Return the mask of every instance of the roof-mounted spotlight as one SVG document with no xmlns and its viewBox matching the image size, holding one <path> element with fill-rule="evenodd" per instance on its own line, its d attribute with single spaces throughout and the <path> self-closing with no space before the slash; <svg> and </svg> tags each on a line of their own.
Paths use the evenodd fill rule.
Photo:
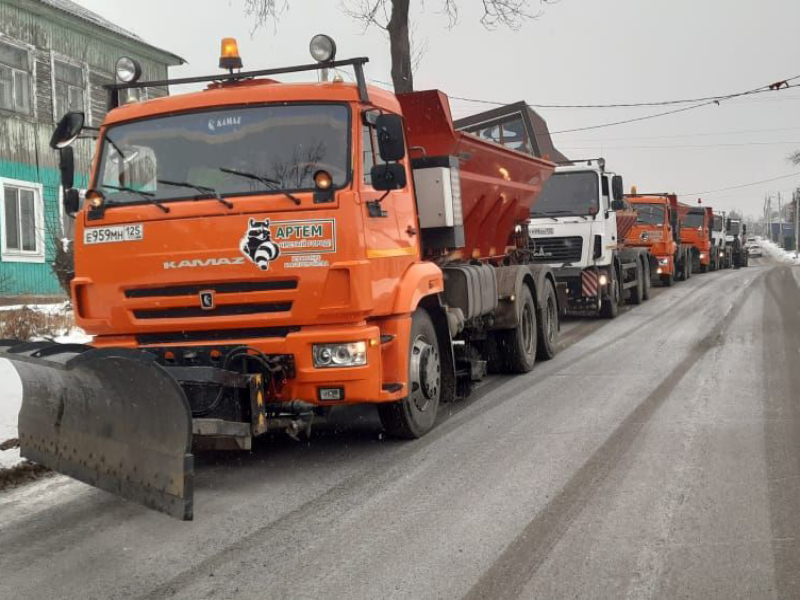
<svg viewBox="0 0 800 600">
<path fill-rule="evenodd" d="M 314 60 L 321 63 L 328 63 L 334 61 L 336 53 L 336 45 L 334 41 L 331 37 L 324 34 L 316 34 L 311 40 L 309 47 L 310 53 Z"/>
<path fill-rule="evenodd" d="M 118 59 L 116 63 L 115 70 L 117 80 L 123 83 L 136 83 L 142 75 L 141 65 L 135 60 L 129 57 L 123 56 Z"/>
</svg>

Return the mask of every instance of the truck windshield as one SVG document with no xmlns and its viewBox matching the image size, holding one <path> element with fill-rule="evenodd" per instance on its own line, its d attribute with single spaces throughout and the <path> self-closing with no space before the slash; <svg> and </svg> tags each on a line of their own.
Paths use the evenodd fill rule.
<svg viewBox="0 0 800 600">
<path fill-rule="evenodd" d="M 642 224 L 662 226 L 664 225 L 665 212 L 664 206 L 659 204 L 635 203 L 634 207 L 637 212 L 637 223 Z"/>
<path fill-rule="evenodd" d="M 334 104 L 240 107 L 167 116 L 108 127 L 104 135 L 96 187 L 102 190 L 110 204 L 142 202 L 143 196 L 160 202 L 216 193 L 224 196 L 314 189 L 313 175 L 319 170 L 325 170 L 331 175 L 334 187 L 343 187 L 349 181 L 349 109 L 344 105 Z"/>
<path fill-rule="evenodd" d="M 731 235 L 735 235 L 733 236 L 739 235 L 740 231 L 740 222 L 738 221 L 730 221 L 728 228 L 728 234 Z"/>
<path fill-rule="evenodd" d="M 565 172 L 553 174 L 546 183 L 540 196 L 531 211 L 531 216 L 554 215 L 581 215 L 594 214 L 598 213 L 599 197 L 598 176 L 593 172 L 576 172 L 570 173 Z"/>
<path fill-rule="evenodd" d="M 689 228 L 699 229 L 703 227 L 704 215 L 702 211 L 689 211 L 685 216 L 682 222 L 683 226 Z"/>
</svg>

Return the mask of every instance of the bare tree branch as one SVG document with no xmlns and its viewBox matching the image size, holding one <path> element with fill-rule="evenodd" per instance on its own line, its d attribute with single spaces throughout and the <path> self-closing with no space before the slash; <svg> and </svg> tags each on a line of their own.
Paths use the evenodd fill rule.
<svg viewBox="0 0 800 600">
<path fill-rule="evenodd" d="M 789 156 L 788 159 L 792 164 L 800 166 L 800 151 L 796 151 Z"/>
<path fill-rule="evenodd" d="M 289 4 L 288 0 L 245 0 L 245 14 L 250 17 L 254 17 L 254 30 L 272 23 L 275 27 L 279 19 L 288 9 Z"/>
</svg>

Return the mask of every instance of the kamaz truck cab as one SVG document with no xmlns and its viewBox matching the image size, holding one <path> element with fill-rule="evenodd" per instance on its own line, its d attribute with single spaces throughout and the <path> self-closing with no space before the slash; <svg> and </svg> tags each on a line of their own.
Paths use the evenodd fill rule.
<svg viewBox="0 0 800 600">
<path fill-rule="evenodd" d="M 675 279 L 684 280 L 691 276 L 691 262 L 689 258 L 689 246 L 681 243 L 681 224 L 678 211 L 677 195 L 664 193 L 639 194 L 634 190 L 627 198 L 633 205 L 637 214 L 636 222 L 626 235 L 625 242 L 631 246 L 647 247 L 658 262 L 655 272 L 665 286 L 671 286 Z"/>
<path fill-rule="evenodd" d="M 600 315 L 611 318 L 617 315 L 619 305 L 627 299 L 637 304 L 648 297 L 650 264 L 647 249 L 623 247 L 621 240 L 625 232 L 633 223 L 635 215 L 624 200 L 622 177 L 605 169 L 605 160 L 601 158 L 573 162 L 558 167 L 546 184 L 538 201 L 532 210 L 528 228 L 529 248 L 536 263 L 551 265 L 561 287 L 565 287 L 568 301 L 566 311 L 571 314 Z"/>
</svg>

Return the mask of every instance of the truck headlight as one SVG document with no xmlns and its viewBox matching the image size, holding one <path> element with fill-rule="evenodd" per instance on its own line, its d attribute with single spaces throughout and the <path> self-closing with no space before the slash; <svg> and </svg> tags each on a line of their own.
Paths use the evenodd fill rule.
<svg viewBox="0 0 800 600">
<path fill-rule="evenodd" d="M 705 253 L 700 253 L 700 260 L 705 259 L 706 256 Z"/>
<path fill-rule="evenodd" d="M 357 342 L 320 344 L 314 344 L 312 350 L 314 367 L 318 368 L 341 367 L 360 366 L 366 364 L 366 342 L 361 341 Z"/>
<path fill-rule="evenodd" d="M 659 265 L 665 266 L 668 265 L 669 261 L 669 259 L 667 258 L 659 258 L 658 261 Z"/>
<path fill-rule="evenodd" d="M 605 274 L 601 274 L 598 279 L 599 283 L 601 286 L 605 286 L 608 282 L 608 279 L 606 275 Z"/>
<path fill-rule="evenodd" d="M 719 254 L 719 257 L 722 258 L 724 257 L 724 252 L 721 251 Z"/>
</svg>

